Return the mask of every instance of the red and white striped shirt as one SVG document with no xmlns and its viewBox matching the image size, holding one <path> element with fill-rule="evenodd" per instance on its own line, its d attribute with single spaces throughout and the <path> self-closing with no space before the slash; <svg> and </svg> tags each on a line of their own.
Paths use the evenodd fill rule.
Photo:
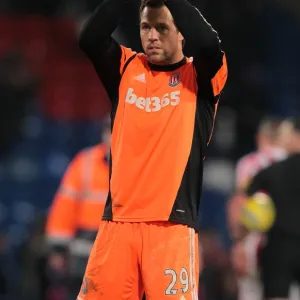
<svg viewBox="0 0 300 300">
<path fill-rule="evenodd" d="M 265 151 L 261 151 L 253 152 L 243 157 L 238 161 L 236 169 L 236 179 L 235 181 L 237 193 L 228 201 L 228 217 L 229 227 L 231 232 L 234 237 L 238 235 L 239 225 L 239 218 L 241 209 L 246 198 L 243 192 L 244 192 L 251 181 L 255 175 L 275 162 L 282 160 L 287 157 L 286 151 L 280 148 L 274 148 L 269 148 Z"/>
<path fill-rule="evenodd" d="M 252 179 L 256 174 L 269 166 L 273 163 L 284 159 L 288 156 L 284 149 L 276 147 L 271 147 L 266 150 L 253 152 L 243 157 L 238 161 L 236 169 L 236 189 L 245 189 Z"/>
</svg>

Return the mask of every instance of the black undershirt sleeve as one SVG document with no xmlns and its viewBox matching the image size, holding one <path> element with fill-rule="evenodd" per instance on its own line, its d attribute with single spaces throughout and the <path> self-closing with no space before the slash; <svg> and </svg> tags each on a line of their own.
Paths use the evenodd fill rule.
<svg viewBox="0 0 300 300">
<path fill-rule="evenodd" d="M 198 89 L 198 103 L 199 107 L 197 110 L 197 123 L 201 129 L 201 146 L 204 157 L 206 148 L 210 140 L 214 125 L 216 109 L 216 103 L 219 101 L 220 93 L 216 93 L 213 88 L 212 80 L 221 68 L 223 64 L 223 59 L 224 53 L 221 49 L 221 42 L 217 33 L 201 14 L 198 9 L 193 6 L 188 0 L 166 0 L 165 4 L 170 11 L 174 19 L 175 24 L 185 39 L 184 54 L 193 58 L 193 63 L 197 77 Z"/>
<path fill-rule="evenodd" d="M 223 53 L 221 50 L 220 41 L 217 33 L 205 19 L 199 11 L 199 10 L 192 5 L 186 0 L 167 0 L 166 5 L 170 11 L 179 30 L 182 34 L 185 40 L 184 53 L 188 56 L 192 56 L 199 81 L 208 80 L 212 79 L 222 65 Z"/>
<path fill-rule="evenodd" d="M 119 0 L 103 0 L 82 29 L 79 39 L 79 45 L 93 64 L 97 73 L 101 80 L 111 100 L 115 99 L 117 95 L 119 85 L 121 77 L 120 74 L 120 64 L 122 52 L 119 44 L 112 38 L 112 34 L 116 28 L 122 15 L 123 1 Z"/>
</svg>

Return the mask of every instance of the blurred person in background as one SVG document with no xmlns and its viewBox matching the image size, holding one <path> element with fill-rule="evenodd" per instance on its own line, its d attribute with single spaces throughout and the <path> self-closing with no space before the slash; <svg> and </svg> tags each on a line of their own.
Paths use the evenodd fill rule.
<svg viewBox="0 0 300 300">
<path fill-rule="evenodd" d="M 83 150 L 79 152 L 69 165 L 52 205 L 49 214 L 46 227 L 46 232 L 47 244 L 49 248 L 48 261 L 49 271 L 54 275 L 54 279 L 61 278 L 56 282 L 52 285 L 59 288 L 52 289 L 52 294 L 64 287 L 66 279 L 70 284 L 69 286 L 72 299 L 75 299 L 79 290 L 89 255 L 96 236 L 103 212 L 108 192 L 110 143 L 111 137 L 111 125 L 110 118 L 106 117 L 103 123 L 103 143 Z"/>
<path fill-rule="evenodd" d="M 239 300 L 252 300 L 261 298 L 261 289 L 257 266 L 257 251 L 262 239 L 262 235 L 258 233 L 251 233 L 242 241 L 236 242 L 240 235 L 239 215 L 242 205 L 246 198 L 245 191 L 248 185 L 256 174 L 273 163 L 287 158 L 286 142 L 283 142 L 285 135 L 283 134 L 282 123 L 279 119 L 272 117 L 265 117 L 260 123 L 256 137 L 257 151 L 251 153 L 243 157 L 238 161 L 236 169 L 236 191 L 228 203 L 228 215 L 229 227 L 234 243 L 232 249 L 232 262 L 238 276 L 238 286 Z"/>
<path fill-rule="evenodd" d="M 283 120 L 279 127 L 279 131 L 278 134 L 279 134 L 278 138 L 279 146 L 283 148 L 287 152 L 287 156 L 290 152 L 291 153 L 294 151 L 293 148 L 292 138 L 294 133 L 295 125 L 293 118 L 286 118 L 288 119 Z"/>
<path fill-rule="evenodd" d="M 288 158 L 275 163 L 264 169 L 255 176 L 247 188 L 246 193 L 249 196 L 261 191 L 269 195 L 275 204 L 276 212 L 276 217 L 275 222 L 271 229 L 268 231 L 259 251 L 259 263 L 263 288 L 264 296 L 266 300 L 270 300 L 299 299 L 300 295 L 293 295 L 289 297 L 290 289 L 294 281 L 300 282 L 300 217 L 299 219 L 300 205 L 299 199 L 300 191 L 299 179 L 300 177 L 300 118 L 293 119 L 294 130 L 291 132 L 287 147 L 290 153 Z"/>
</svg>

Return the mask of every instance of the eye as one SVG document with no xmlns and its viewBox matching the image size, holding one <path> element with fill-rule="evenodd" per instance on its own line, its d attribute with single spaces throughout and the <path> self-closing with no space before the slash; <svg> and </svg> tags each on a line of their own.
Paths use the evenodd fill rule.
<svg viewBox="0 0 300 300">
<path fill-rule="evenodd" d="M 141 23 L 140 29 L 143 31 L 149 31 L 151 29 L 149 24 L 147 24 L 143 23 L 142 25 Z"/>
<path fill-rule="evenodd" d="M 165 25 L 158 25 L 156 28 L 157 31 L 161 33 L 165 33 L 168 29 Z"/>
</svg>

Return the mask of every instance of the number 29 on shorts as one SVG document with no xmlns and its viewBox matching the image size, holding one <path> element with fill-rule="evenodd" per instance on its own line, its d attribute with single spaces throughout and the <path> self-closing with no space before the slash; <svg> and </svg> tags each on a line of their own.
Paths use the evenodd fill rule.
<svg viewBox="0 0 300 300">
<path fill-rule="evenodd" d="M 187 293 L 189 289 L 189 277 L 187 269 L 183 267 L 178 275 L 174 269 L 166 269 L 164 272 L 165 276 L 169 276 L 170 278 L 170 282 L 165 291 L 165 295 L 177 295 L 179 291 L 183 294 Z M 176 284 L 177 288 L 174 288 Z"/>
</svg>

